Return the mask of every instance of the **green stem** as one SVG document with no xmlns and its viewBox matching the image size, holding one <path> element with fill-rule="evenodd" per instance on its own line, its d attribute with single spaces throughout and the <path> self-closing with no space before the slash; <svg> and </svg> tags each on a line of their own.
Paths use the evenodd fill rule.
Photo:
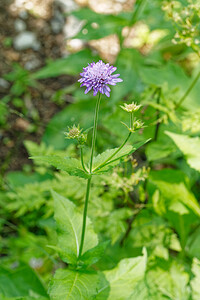
<svg viewBox="0 0 200 300">
<path fill-rule="evenodd" d="M 194 79 L 193 81 L 185 93 L 181 98 L 176 105 L 175 109 L 176 109 L 181 105 L 188 95 L 195 85 L 198 80 L 200 76 L 200 70 L 197 75 Z"/>
<path fill-rule="evenodd" d="M 108 162 L 122 149 L 127 142 L 131 135 L 131 133 L 130 131 L 127 137 L 123 143 L 121 145 L 109 158 L 104 161 L 104 163 L 103 163 L 93 170 L 93 172 L 94 172 L 100 169 L 106 165 L 107 163 Z"/>
<path fill-rule="evenodd" d="M 156 127 L 154 137 L 154 139 L 152 140 L 156 141 L 158 137 L 159 128 L 161 123 L 159 121 L 160 116 L 160 112 L 157 108 L 156 115 Z M 157 104 L 159 105 L 160 103 L 161 92 L 161 88 L 158 88 Z"/>
<path fill-rule="evenodd" d="M 86 226 L 87 211 L 88 205 L 89 197 L 91 182 L 92 177 L 90 177 L 89 179 L 88 177 L 87 185 L 85 201 L 83 217 L 82 230 L 81 241 L 79 251 L 79 255 L 78 257 L 80 258 L 82 253 L 84 242 Z"/>
<path fill-rule="evenodd" d="M 99 94 L 95 108 L 94 123 L 92 139 L 92 144 L 90 162 L 90 176 L 87 181 L 87 185 L 85 201 L 84 208 L 83 219 L 82 228 L 81 241 L 79 249 L 79 253 L 78 257 L 80 258 L 82 253 L 84 242 L 86 227 L 86 223 L 87 213 L 89 198 L 91 184 L 92 174 L 92 167 L 94 152 L 96 139 L 97 129 L 98 115 L 100 104 L 101 96 L 100 92 Z M 83 159 L 83 154 L 81 150 L 81 156 L 82 166 L 84 166 Z"/>
<path fill-rule="evenodd" d="M 81 146 L 80 150 L 81 148 L 81 162 L 83 169 L 87 174 L 88 172 L 85 167 L 84 163 L 83 154 L 83 149 Z"/>
<path fill-rule="evenodd" d="M 133 128 L 133 112 L 131 112 L 130 117 L 130 128 Z"/>
<path fill-rule="evenodd" d="M 99 107 L 100 105 L 101 95 L 100 92 L 97 100 L 95 111 L 94 122 L 93 132 L 92 141 L 91 155 L 90 162 L 90 173 L 92 172 L 92 168 L 93 160 L 95 145 L 96 139 L 97 128 L 98 116 Z"/>
<path fill-rule="evenodd" d="M 146 3 L 146 0 L 139 0 L 136 2 L 136 6 L 137 5 L 131 20 L 131 25 L 133 25 L 138 19 L 138 17 L 141 13 Z"/>
</svg>

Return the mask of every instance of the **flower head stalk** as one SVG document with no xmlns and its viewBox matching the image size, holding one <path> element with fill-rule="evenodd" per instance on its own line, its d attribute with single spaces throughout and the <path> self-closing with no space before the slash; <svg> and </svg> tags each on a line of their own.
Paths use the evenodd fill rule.
<svg viewBox="0 0 200 300">
<path fill-rule="evenodd" d="M 81 87 L 86 86 L 85 94 L 87 94 L 92 88 L 94 97 L 98 94 L 95 111 L 94 118 L 94 122 L 92 140 L 91 152 L 90 161 L 89 171 L 90 177 L 88 177 L 86 194 L 84 207 L 82 228 L 81 239 L 79 250 L 79 258 L 80 258 L 83 250 L 86 227 L 86 221 L 89 198 L 91 183 L 93 172 L 92 168 L 93 164 L 93 159 L 94 155 L 97 132 L 98 114 L 100 106 L 101 94 L 105 94 L 109 98 L 111 89 L 108 85 L 116 85 L 116 83 L 124 81 L 118 77 L 121 75 L 119 74 L 112 75 L 112 73 L 116 71 L 117 68 L 104 63 L 100 60 L 99 62 L 95 63 L 93 62 L 83 69 L 83 72 L 80 74 L 82 78 L 78 80 L 81 84 Z M 83 152 L 81 152 L 82 158 L 81 157 L 83 169 L 84 167 L 83 156 Z"/>
<path fill-rule="evenodd" d="M 133 118 L 133 114 L 141 108 L 141 105 L 137 105 L 137 104 L 133 102 L 130 104 L 124 103 L 124 105 L 120 107 L 127 112 L 130 113 L 130 127 L 126 124 L 123 122 L 121 122 L 129 131 L 130 132 L 132 133 L 144 127 L 144 123 L 142 121 L 135 118 Z"/>
<path fill-rule="evenodd" d="M 116 71 L 117 68 L 112 66 L 111 67 L 109 63 L 106 64 L 100 60 L 96 63 L 93 62 L 83 69 L 83 72 L 81 73 L 80 74 L 82 78 L 78 80 L 81 84 L 81 87 L 86 86 L 85 94 L 87 94 L 92 88 L 93 90 L 93 94 L 95 97 L 99 91 L 101 94 L 105 94 L 108 97 L 110 97 L 110 93 L 111 89 L 108 85 L 116 85 L 116 83 L 124 81 L 120 78 L 117 78 L 121 75 L 120 74 L 116 74 L 112 75 L 112 73 Z"/>
</svg>

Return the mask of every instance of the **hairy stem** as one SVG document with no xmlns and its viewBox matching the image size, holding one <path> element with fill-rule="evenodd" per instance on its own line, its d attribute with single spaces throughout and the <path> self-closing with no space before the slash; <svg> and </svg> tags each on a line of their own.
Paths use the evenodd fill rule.
<svg viewBox="0 0 200 300">
<path fill-rule="evenodd" d="M 159 121 L 160 116 L 160 112 L 158 109 L 156 112 L 156 127 L 154 137 L 154 141 L 156 141 L 158 136 L 159 128 L 161 123 Z M 157 104 L 160 104 L 161 90 L 161 88 L 158 89 Z"/>
<path fill-rule="evenodd" d="M 83 154 L 83 149 L 81 146 L 80 150 L 81 148 L 81 162 L 83 169 L 87 174 L 88 172 L 85 167 L 84 163 Z"/>
<path fill-rule="evenodd" d="M 89 197 L 91 182 L 92 177 L 90 177 L 89 179 L 88 177 L 87 185 L 85 201 L 83 217 L 82 230 L 81 241 L 79 251 L 79 258 L 80 258 L 82 253 L 84 242 L 86 226 L 87 211 L 88 205 Z"/>
<path fill-rule="evenodd" d="M 181 105 L 188 95 L 195 85 L 198 80 L 200 76 L 200 70 L 197 75 L 194 79 L 191 84 L 188 88 L 185 93 L 181 98 L 176 105 L 175 109 L 176 109 Z"/>
<path fill-rule="evenodd" d="M 97 127 L 98 117 L 99 107 L 100 105 L 101 95 L 100 92 L 97 100 L 95 111 L 94 122 L 93 132 L 92 141 L 91 155 L 90 160 L 90 173 L 92 172 L 92 168 L 93 160 L 94 152 L 96 140 Z"/>
<path fill-rule="evenodd" d="M 97 129 L 98 115 L 100 104 L 101 96 L 100 92 L 99 94 L 95 108 L 94 123 L 92 139 L 91 155 L 90 160 L 90 176 L 87 181 L 87 186 L 85 200 L 83 217 L 82 230 L 80 247 L 79 248 L 79 259 L 81 256 L 84 244 L 85 233 L 86 229 L 86 223 L 87 213 L 89 198 L 91 184 L 92 174 L 92 167 L 94 152 L 96 139 Z M 81 160 L 83 168 L 84 168 L 83 157 L 82 148 L 81 150 Z"/>
</svg>

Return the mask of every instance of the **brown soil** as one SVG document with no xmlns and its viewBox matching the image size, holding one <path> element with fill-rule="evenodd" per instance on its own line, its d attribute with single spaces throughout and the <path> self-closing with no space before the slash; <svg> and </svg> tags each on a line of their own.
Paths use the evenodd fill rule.
<svg viewBox="0 0 200 300">
<path fill-rule="evenodd" d="M 26 150 L 23 144 L 24 140 L 31 140 L 39 143 L 46 127 L 52 116 L 65 106 L 67 102 L 60 106 L 54 103 L 50 98 L 54 92 L 71 84 L 74 82 L 74 78 L 67 76 L 62 76 L 58 78 L 42 80 L 36 87 L 29 88 L 29 92 L 30 96 L 27 105 L 26 100 L 27 94 L 21 97 L 25 103 L 26 113 L 21 108 L 17 108 L 10 102 L 6 105 L 9 112 L 7 123 L 0 128 L 0 174 L 2 175 L 9 171 L 20 170 L 24 164 L 30 164 Z M 17 63 L 24 67 L 25 63 L 33 57 L 40 61 L 40 68 L 45 65 L 46 59 L 56 59 L 61 57 L 64 40 L 62 34 L 55 35 L 52 31 L 50 24 L 50 18 L 42 19 L 28 13 L 28 18 L 23 20 L 26 24 L 28 31 L 35 32 L 42 48 L 38 51 L 30 49 L 23 51 L 16 51 L 12 45 L 7 44 L 8 38 L 12 41 L 16 34 L 14 27 L 15 20 L 20 18 L 17 14 L 9 10 L 12 0 L 0 0 L 0 7 L 0 76 L 1 78 L 12 70 L 13 63 Z M 12 85 L 11 83 L 9 88 L 0 88 L 0 99 L 8 95 Z M 36 120 L 32 117 L 30 111 L 33 109 L 37 111 L 39 118 Z M 28 130 L 31 123 L 38 129 L 31 133 Z"/>
</svg>

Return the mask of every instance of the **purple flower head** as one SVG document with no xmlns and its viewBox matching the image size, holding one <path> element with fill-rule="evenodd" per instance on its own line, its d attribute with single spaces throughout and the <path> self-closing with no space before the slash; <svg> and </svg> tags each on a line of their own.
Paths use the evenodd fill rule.
<svg viewBox="0 0 200 300">
<path fill-rule="evenodd" d="M 110 75 L 118 68 L 109 65 L 109 63 L 106 64 L 102 62 L 102 60 L 98 61 L 100 62 L 95 63 L 93 62 L 83 69 L 83 72 L 79 74 L 83 77 L 77 81 L 81 82 L 81 87 L 86 86 L 85 94 L 86 94 L 93 88 L 94 91 L 93 94 L 95 97 L 99 91 L 101 94 L 105 94 L 108 97 L 110 97 L 110 93 L 111 89 L 108 85 L 116 85 L 116 83 L 124 81 L 122 79 L 118 78 L 121 74 Z"/>
</svg>

